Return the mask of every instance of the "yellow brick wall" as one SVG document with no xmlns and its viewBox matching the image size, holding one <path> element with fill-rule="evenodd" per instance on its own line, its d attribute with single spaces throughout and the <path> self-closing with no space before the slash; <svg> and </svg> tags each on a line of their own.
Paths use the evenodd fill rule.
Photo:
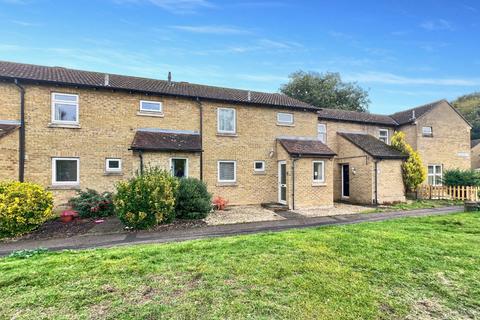
<svg viewBox="0 0 480 320">
<path fill-rule="evenodd" d="M 0 181 L 11 180 L 18 180 L 18 166 L 19 152 L 18 148 L 19 142 L 19 133 L 18 129 L 3 138 L 0 138 Z"/>
<path fill-rule="evenodd" d="M 378 171 L 377 181 L 378 185 L 378 201 L 380 204 L 400 202 L 405 202 L 405 191 L 403 181 L 401 165 L 403 164 L 402 160 L 383 160 L 378 163 L 377 167 Z"/>
<path fill-rule="evenodd" d="M 19 90 L 14 84 L 0 81 L 0 120 L 20 120 L 20 95 Z"/>
<path fill-rule="evenodd" d="M 333 159 L 313 158 L 301 158 L 295 162 L 295 209 L 304 208 L 325 207 L 329 207 L 333 206 Z M 324 161 L 324 165 L 325 183 L 313 183 L 313 161 Z"/>
<path fill-rule="evenodd" d="M 415 146 L 421 157 L 425 167 L 430 164 L 442 164 L 444 170 L 459 168 L 468 170 L 471 166 L 470 149 L 470 127 L 447 103 L 443 103 L 418 119 L 416 125 L 409 125 L 401 127 L 400 130 L 405 132 L 409 141 L 416 140 Z M 431 126 L 433 129 L 433 137 L 423 137 L 421 128 L 425 126 Z M 466 156 L 458 155 L 463 152 Z"/>
<path fill-rule="evenodd" d="M 200 179 L 200 153 L 167 152 L 157 152 L 153 153 L 151 152 L 147 152 L 143 154 L 144 162 L 144 168 L 151 167 L 157 167 L 166 170 L 171 171 L 170 162 L 171 158 L 183 158 L 188 159 L 188 176 L 190 177 Z M 140 170 L 140 163 L 138 158 L 136 170 Z"/>
<path fill-rule="evenodd" d="M 471 150 L 471 167 L 472 169 L 476 169 L 480 168 L 480 143 L 473 148 Z"/>
</svg>

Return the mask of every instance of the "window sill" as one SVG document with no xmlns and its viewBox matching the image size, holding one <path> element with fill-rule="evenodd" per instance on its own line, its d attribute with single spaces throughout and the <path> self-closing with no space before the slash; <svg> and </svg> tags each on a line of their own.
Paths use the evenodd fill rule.
<svg viewBox="0 0 480 320">
<path fill-rule="evenodd" d="M 254 171 L 253 174 L 256 175 L 266 175 L 266 172 L 264 171 Z"/>
<path fill-rule="evenodd" d="M 279 126 L 290 127 L 295 127 L 295 124 L 287 124 L 278 123 L 275 125 Z"/>
<path fill-rule="evenodd" d="M 235 133 L 219 133 L 217 132 L 216 136 L 223 137 L 237 137 L 239 136 Z"/>
<path fill-rule="evenodd" d="M 81 189 L 79 184 L 69 185 L 64 185 L 61 184 L 57 185 L 52 185 L 48 187 L 48 189 L 53 190 L 79 190 Z"/>
<path fill-rule="evenodd" d="M 321 182 L 323 183 L 318 182 L 317 184 L 317 182 L 313 182 L 312 185 L 312 187 L 326 187 L 327 185 L 328 184 Z"/>
<path fill-rule="evenodd" d="M 163 112 L 150 112 L 144 111 L 141 111 L 137 112 L 138 117 L 139 116 L 154 117 L 164 117 L 164 116 Z"/>
<path fill-rule="evenodd" d="M 71 124 L 53 123 L 49 123 L 48 126 L 50 128 L 58 128 L 75 129 L 81 129 L 81 126 L 78 124 Z"/>
<path fill-rule="evenodd" d="M 104 172 L 104 176 L 123 176 L 123 173 L 121 172 Z"/>
<path fill-rule="evenodd" d="M 429 135 L 422 134 L 422 137 L 429 138 L 433 138 L 433 134 Z"/>
<path fill-rule="evenodd" d="M 219 187 L 236 187 L 238 186 L 237 182 L 217 182 L 216 186 Z"/>
</svg>

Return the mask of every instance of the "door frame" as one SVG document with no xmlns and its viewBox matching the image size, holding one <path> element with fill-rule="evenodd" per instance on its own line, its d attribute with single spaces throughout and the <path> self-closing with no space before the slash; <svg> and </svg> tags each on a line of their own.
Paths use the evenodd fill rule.
<svg viewBox="0 0 480 320">
<path fill-rule="evenodd" d="M 286 195 L 286 199 L 284 200 L 281 199 L 281 190 L 282 186 L 281 181 L 281 166 L 284 165 L 285 165 L 285 182 L 287 182 L 286 169 L 287 164 L 286 161 L 282 160 L 284 161 L 278 161 L 278 187 L 277 185 L 278 191 L 278 203 L 286 205 L 287 203 L 288 196 L 286 191 L 285 193 Z M 287 183 L 285 183 L 284 186 L 285 186 L 285 190 L 287 190 Z"/>
<path fill-rule="evenodd" d="M 348 166 L 348 170 L 350 170 L 350 166 L 349 163 L 344 163 L 342 164 L 341 165 L 341 198 L 347 199 L 350 197 L 344 195 L 344 167 L 347 166 Z M 349 180 L 349 195 L 350 193 L 350 179 Z M 349 176 L 350 178 L 350 173 L 349 172 Z"/>
</svg>

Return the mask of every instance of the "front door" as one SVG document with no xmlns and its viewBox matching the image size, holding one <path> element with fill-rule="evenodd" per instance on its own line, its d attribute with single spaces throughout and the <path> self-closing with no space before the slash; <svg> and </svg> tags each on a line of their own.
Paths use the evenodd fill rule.
<svg viewBox="0 0 480 320">
<path fill-rule="evenodd" d="M 342 197 L 347 198 L 348 198 L 350 194 L 349 189 L 349 172 L 350 172 L 348 164 L 343 164 L 341 169 L 342 171 Z"/>
<path fill-rule="evenodd" d="M 286 166 L 286 162 L 281 160 L 278 164 L 278 193 L 279 203 L 284 204 L 288 203 L 287 202 L 287 187 Z"/>
</svg>

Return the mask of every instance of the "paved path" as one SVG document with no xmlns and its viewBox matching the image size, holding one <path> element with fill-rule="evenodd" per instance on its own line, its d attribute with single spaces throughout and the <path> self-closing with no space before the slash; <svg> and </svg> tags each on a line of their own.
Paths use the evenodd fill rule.
<svg viewBox="0 0 480 320">
<path fill-rule="evenodd" d="M 312 217 L 300 217 L 283 220 L 221 225 L 201 227 L 189 229 L 157 232 L 150 231 L 128 232 L 101 234 L 80 235 L 64 239 L 34 240 L 0 243 L 0 256 L 7 255 L 13 251 L 25 249 L 46 248 L 53 250 L 80 249 L 151 243 L 160 243 L 236 235 L 285 230 L 289 229 L 333 225 L 350 224 L 364 222 L 373 222 L 405 217 L 416 217 L 434 215 L 443 215 L 461 211 L 463 207 L 454 206 L 441 208 L 382 213 L 342 215 L 338 216 Z"/>
</svg>

